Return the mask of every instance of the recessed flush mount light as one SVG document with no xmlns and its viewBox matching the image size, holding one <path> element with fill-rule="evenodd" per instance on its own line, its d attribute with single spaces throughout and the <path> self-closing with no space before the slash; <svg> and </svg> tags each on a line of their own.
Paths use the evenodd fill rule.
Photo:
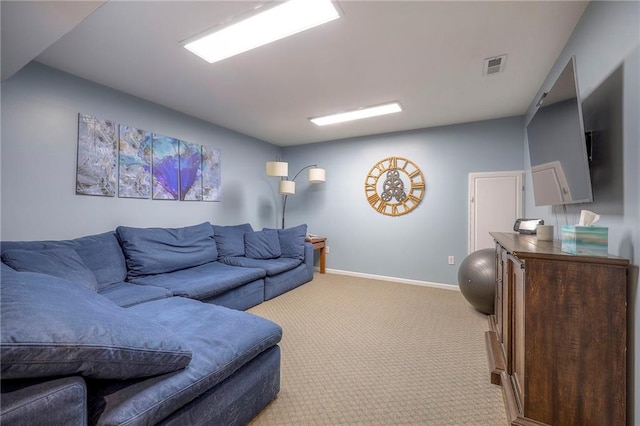
<svg viewBox="0 0 640 426">
<path fill-rule="evenodd" d="M 341 17 L 330 0 L 291 0 L 287 2 L 271 8 L 263 12 L 187 43 L 184 47 L 208 62 L 213 63 L 311 28 Z"/>
<path fill-rule="evenodd" d="M 394 102 L 385 104 L 339 113 L 308 119 L 318 126 L 322 126 L 372 117 L 394 113 L 401 112 L 402 108 L 399 102 Z"/>
</svg>

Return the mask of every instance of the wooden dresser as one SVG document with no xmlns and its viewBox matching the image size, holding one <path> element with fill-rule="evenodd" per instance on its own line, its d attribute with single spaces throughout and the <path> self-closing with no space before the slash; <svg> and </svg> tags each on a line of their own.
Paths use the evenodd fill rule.
<svg viewBox="0 0 640 426">
<path fill-rule="evenodd" d="M 490 233 L 496 242 L 497 277 L 496 282 L 495 315 L 489 316 L 490 330 L 485 335 L 492 383 L 502 386 L 508 420 L 513 425 L 626 425 L 627 302 L 627 280 L 628 260 L 614 257 L 578 256 L 562 253 L 559 241 L 538 242 L 535 236 L 506 233 Z"/>
</svg>

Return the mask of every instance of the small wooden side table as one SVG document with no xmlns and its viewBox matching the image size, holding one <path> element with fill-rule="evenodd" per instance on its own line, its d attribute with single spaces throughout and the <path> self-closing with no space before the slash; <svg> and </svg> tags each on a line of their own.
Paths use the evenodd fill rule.
<svg viewBox="0 0 640 426">
<path fill-rule="evenodd" d="M 326 265 L 326 237 L 317 237 L 313 238 L 307 238 L 306 241 L 312 244 L 314 250 L 320 250 L 320 273 L 325 275 Z"/>
</svg>

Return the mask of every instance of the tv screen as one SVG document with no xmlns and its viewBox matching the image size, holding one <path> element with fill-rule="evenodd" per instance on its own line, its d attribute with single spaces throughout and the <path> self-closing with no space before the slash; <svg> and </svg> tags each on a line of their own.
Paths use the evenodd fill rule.
<svg viewBox="0 0 640 426">
<path fill-rule="evenodd" d="M 538 107 L 527 127 L 527 132 L 535 206 L 593 202 L 592 190 L 583 120 L 575 70 L 575 59 L 572 57 L 549 91 L 538 101 Z"/>
</svg>

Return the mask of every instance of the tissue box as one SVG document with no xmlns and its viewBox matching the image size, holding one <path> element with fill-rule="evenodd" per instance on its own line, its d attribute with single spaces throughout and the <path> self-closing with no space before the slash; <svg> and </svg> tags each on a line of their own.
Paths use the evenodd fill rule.
<svg viewBox="0 0 640 426">
<path fill-rule="evenodd" d="M 583 255 L 604 256 L 608 256 L 608 228 L 604 227 L 584 226 L 568 226 L 566 225 L 561 227 L 561 250 L 570 254 Z"/>
</svg>

